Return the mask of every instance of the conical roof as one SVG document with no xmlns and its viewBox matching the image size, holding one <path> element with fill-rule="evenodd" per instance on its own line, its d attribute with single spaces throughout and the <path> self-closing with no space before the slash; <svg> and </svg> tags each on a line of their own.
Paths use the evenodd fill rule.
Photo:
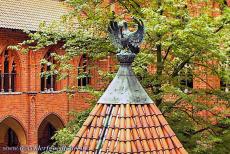
<svg viewBox="0 0 230 154">
<path fill-rule="evenodd" d="M 135 153 L 137 154 L 142 153 L 171 154 L 188 154 L 165 119 L 161 112 L 149 97 L 133 73 L 131 68 L 131 64 L 135 57 L 135 54 L 131 53 L 119 53 L 117 56 L 121 66 L 116 76 L 105 92 L 99 100 L 96 105 L 70 145 L 71 149 L 64 154 L 97 153 L 126 153 L 131 154 Z"/>
<path fill-rule="evenodd" d="M 140 104 L 153 103 L 153 102 L 144 89 L 134 74 L 132 70 L 131 64 L 135 58 L 135 54 L 134 53 L 126 52 L 122 52 L 117 54 L 117 57 L 120 62 L 120 67 L 115 77 L 99 100 L 98 103 L 107 104 L 128 104 L 126 103 L 133 104 Z"/>
</svg>

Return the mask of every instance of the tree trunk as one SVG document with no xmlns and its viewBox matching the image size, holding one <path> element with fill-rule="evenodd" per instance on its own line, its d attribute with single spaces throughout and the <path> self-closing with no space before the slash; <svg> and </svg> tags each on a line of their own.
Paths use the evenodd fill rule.
<svg viewBox="0 0 230 154">
<path fill-rule="evenodd" d="M 161 82 L 162 76 L 163 66 L 162 57 L 161 48 L 161 44 L 157 44 L 156 46 L 157 50 L 157 63 L 156 70 L 157 68 L 156 73 L 156 78 L 155 91 L 154 93 L 157 97 L 155 101 L 156 101 L 156 105 L 159 106 L 162 102 L 162 96 L 160 95 L 161 91 Z"/>
</svg>

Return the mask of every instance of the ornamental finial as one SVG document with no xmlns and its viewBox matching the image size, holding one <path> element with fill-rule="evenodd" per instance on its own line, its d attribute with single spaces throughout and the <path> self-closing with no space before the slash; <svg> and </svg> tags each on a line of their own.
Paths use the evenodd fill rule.
<svg viewBox="0 0 230 154">
<path fill-rule="evenodd" d="M 136 54 L 131 52 L 128 52 L 122 51 L 117 54 L 117 58 L 121 65 L 122 64 L 130 64 L 131 65 L 134 60 L 136 56 Z"/>
<path fill-rule="evenodd" d="M 131 52 L 136 54 L 139 53 L 140 47 L 141 44 L 144 38 L 144 25 L 142 20 L 139 20 L 135 18 L 133 18 L 134 21 L 137 25 L 137 30 L 134 32 L 129 31 L 127 22 L 123 20 L 121 24 L 115 21 L 110 21 L 110 23 L 108 27 L 109 36 L 112 42 L 117 49 L 118 47 L 118 52 L 127 51 L 127 52 Z"/>
</svg>

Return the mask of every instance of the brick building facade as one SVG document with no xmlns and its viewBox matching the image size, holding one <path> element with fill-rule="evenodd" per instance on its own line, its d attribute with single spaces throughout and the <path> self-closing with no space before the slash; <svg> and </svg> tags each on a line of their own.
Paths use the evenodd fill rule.
<svg viewBox="0 0 230 154">
<path fill-rule="evenodd" d="M 23 0 L 17 4 L 15 0 L 1 2 L 0 9 L 0 72 L 1 76 L 0 83 L 0 154 L 33 153 L 38 153 L 35 151 L 17 151 L 3 150 L 2 147 L 27 146 L 34 146 L 38 145 L 45 146 L 49 145 L 53 142 L 50 138 L 56 130 L 64 127 L 70 118 L 68 113 L 72 110 L 78 111 L 83 110 L 89 107 L 85 100 L 88 96 L 88 94 L 80 91 L 76 91 L 71 99 L 69 98 L 68 93 L 62 90 L 70 83 L 74 83 L 79 86 L 83 86 L 88 83 L 95 87 L 99 88 L 103 85 L 97 72 L 93 70 L 90 81 L 86 78 L 80 81 L 75 80 L 71 78 L 59 81 L 55 81 L 55 77 L 51 77 L 47 79 L 41 78 L 40 73 L 44 70 L 39 61 L 44 58 L 49 59 L 50 50 L 59 53 L 65 52 L 59 50 L 57 46 L 48 47 L 35 52 L 29 50 L 27 54 L 24 54 L 19 51 L 12 51 L 6 47 L 15 44 L 27 39 L 27 35 L 21 30 L 26 29 L 35 31 L 41 21 L 45 20 L 48 22 L 54 19 L 66 12 L 59 3 L 59 2 L 51 0 L 44 0 L 44 3 L 40 4 L 39 0 L 35 0 L 31 3 L 30 0 Z M 109 71 L 112 64 L 110 56 L 106 59 L 95 62 L 96 66 Z M 220 87 L 220 80 L 216 77 L 208 76 L 204 76 L 205 80 L 211 85 L 215 87 Z M 77 67 L 83 64 L 86 57 L 80 56 L 73 59 L 73 65 Z M 202 82 L 194 80 L 192 84 L 194 88 L 205 88 L 207 85 Z M 46 14 L 54 14 L 57 16 L 52 16 L 47 19 Z M 55 10 L 51 8 L 61 8 Z M 154 68 L 149 69 L 154 72 Z M 76 75 L 78 73 L 76 68 Z"/>
<path fill-rule="evenodd" d="M 83 78 L 82 81 L 75 80 L 71 77 L 60 81 L 55 81 L 55 79 L 45 79 L 41 77 L 42 67 L 40 64 L 40 60 L 47 57 L 50 50 L 54 51 L 55 47 L 46 48 L 35 52 L 30 51 L 26 54 L 24 54 L 19 51 L 12 51 L 6 48 L 10 45 L 18 43 L 26 39 L 26 34 L 18 30 L 4 29 L 0 29 L 0 50 L 1 48 L 0 57 L 1 86 L 0 99 L 1 104 L 0 107 L 0 145 L 5 146 L 10 145 L 8 141 L 12 135 L 9 131 L 13 130 L 13 139 L 16 134 L 17 137 L 15 145 L 27 145 L 31 146 L 39 144 L 44 146 L 50 143 L 50 137 L 52 133 L 60 128 L 63 128 L 69 119 L 68 113 L 73 110 L 78 111 L 89 108 L 89 104 L 86 103 L 88 95 L 87 93 L 80 91 L 75 91 L 73 97 L 69 97 L 68 92 L 64 91 L 63 90 L 68 83 L 72 83 L 80 86 L 84 86 L 87 83 L 95 87 L 100 87 L 102 84 L 96 71 L 92 69 L 90 81 L 83 81 L 88 79 Z M 95 65 L 105 70 L 109 69 L 110 58 L 95 62 Z M 79 56 L 73 60 L 73 65 L 77 67 L 81 65 L 84 58 Z M 56 52 L 64 52 L 56 50 Z M 78 73 L 76 68 L 76 74 Z"/>
<path fill-rule="evenodd" d="M 90 72 L 92 76 L 90 79 L 86 78 L 79 80 L 70 77 L 64 80 L 57 81 L 54 76 L 49 77 L 46 79 L 41 77 L 41 72 L 50 68 L 45 68 L 40 64 L 40 60 L 44 58 L 52 62 L 52 58 L 50 56 L 50 52 L 63 53 L 57 46 L 48 47 L 35 52 L 33 51 L 29 51 L 25 54 L 20 51 L 13 51 L 7 48 L 8 46 L 17 44 L 27 39 L 27 34 L 22 31 L 25 29 L 35 31 L 41 21 L 45 21 L 49 23 L 53 20 L 57 19 L 63 14 L 67 12 L 67 8 L 61 2 L 50 0 L 46 0 L 42 3 L 37 0 L 32 1 L 24 0 L 17 3 L 15 0 L 8 1 L 1 1 L 0 14 L 0 85 L 0 154 L 32 153 L 36 153 L 38 152 L 26 150 L 25 151 L 15 150 L 3 150 L 4 147 L 25 146 L 29 146 L 33 147 L 37 145 L 44 146 L 52 144 L 51 136 L 53 135 L 56 130 L 64 127 L 70 118 L 69 113 L 71 110 L 78 111 L 86 109 L 90 106 L 86 102 L 89 94 L 81 91 L 77 91 L 73 93 L 73 97 L 70 98 L 68 92 L 62 90 L 69 84 L 75 84 L 79 86 L 84 86 L 88 84 L 98 88 L 102 85 L 101 81 L 98 74 L 95 69 Z M 78 56 L 71 62 L 76 68 L 75 74 L 79 73 L 77 68 L 82 65 L 85 65 L 86 57 L 82 56 Z M 109 64 L 112 58 L 107 58 L 93 63 L 104 70 L 110 69 Z M 47 18 L 47 14 L 51 14 Z"/>
</svg>

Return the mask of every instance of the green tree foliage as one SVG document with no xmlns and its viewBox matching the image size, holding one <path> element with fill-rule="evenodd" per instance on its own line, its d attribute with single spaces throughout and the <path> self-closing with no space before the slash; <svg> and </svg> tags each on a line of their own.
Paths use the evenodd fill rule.
<svg viewBox="0 0 230 154">
<path fill-rule="evenodd" d="M 59 62 L 59 66 L 52 68 L 60 73 L 60 79 L 64 78 L 71 69 L 69 62 L 72 58 L 83 53 L 87 53 L 93 60 L 108 55 L 115 55 L 116 50 L 109 40 L 107 34 L 107 25 L 110 20 L 122 20 L 126 17 L 134 16 L 143 20 L 145 25 L 145 42 L 133 65 L 133 69 L 148 93 L 155 101 L 188 151 L 192 153 L 228 153 L 230 145 L 229 140 L 229 114 L 229 107 L 230 93 L 215 87 L 209 81 L 206 76 L 212 76 L 221 78 L 226 85 L 230 83 L 229 59 L 230 57 L 230 8 L 226 6 L 226 2 L 222 0 L 215 1 L 219 3 L 220 9 L 213 8 L 210 1 L 206 0 L 195 0 L 191 1 L 183 0 L 158 0 L 154 1 L 138 0 L 116 0 L 109 4 L 104 3 L 103 0 L 66 0 L 66 3 L 72 6 L 74 10 L 64 17 L 61 23 L 54 23 L 47 27 L 45 23 L 41 24 L 40 30 L 34 33 L 28 33 L 31 39 L 24 42 L 15 48 L 22 47 L 21 45 L 29 45 L 30 49 L 37 50 L 43 47 L 62 42 L 62 47 L 67 52 L 63 55 L 54 55 Z M 76 120 L 70 122 L 67 127 L 59 131 L 54 137 L 60 146 L 64 144 L 68 145 L 88 114 L 88 110 L 76 116 Z M 206 84 L 206 88 L 193 88 L 189 85 L 192 79 Z M 115 14 L 111 9 L 117 3 L 123 11 Z M 155 67 L 156 71 L 152 73 L 149 72 L 149 66 Z M 215 17 L 211 15 L 217 11 L 220 15 Z M 135 26 L 131 19 L 129 27 Z M 193 6 L 201 6 L 197 8 L 195 13 Z"/>
</svg>

